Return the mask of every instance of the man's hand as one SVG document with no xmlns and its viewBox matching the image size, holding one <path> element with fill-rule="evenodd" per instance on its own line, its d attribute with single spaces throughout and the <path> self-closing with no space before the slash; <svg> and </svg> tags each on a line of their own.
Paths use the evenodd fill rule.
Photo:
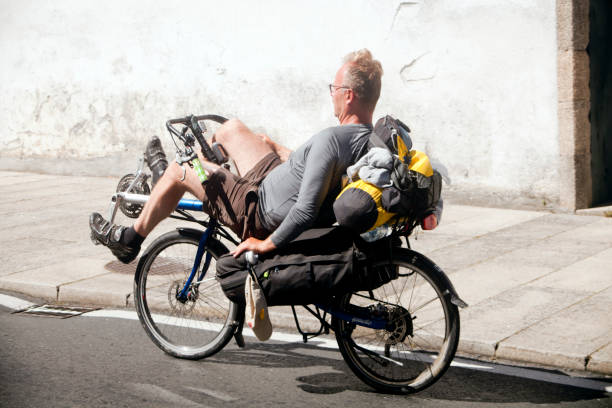
<svg viewBox="0 0 612 408">
<path fill-rule="evenodd" d="M 283 162 L 287 161 L 291 152 L 291 150 L 273 141 L 265 134 L 257 134 L 257 136 L 261 137 L 264 142 L 269 145 L 272 149 L 279 157 Z"/>
<path fill-rule="evenodd" d="M 423 219 L 421 223 L 421 226 L 423 230 L 432 230 L 436 228 L 437 226 L 437 217 L 432 213 Z"/>
<path fill-rule="evenodd" d="M 230 253 L 236 258 L 242 253 L 248 251 L 252 251 L 258 254 L 262 254 L 276 249 L 276 245 L 272 241 L 270 238 L 262 241 L 251 237 L 240 243 L 235 250 Z"/>
</svg>

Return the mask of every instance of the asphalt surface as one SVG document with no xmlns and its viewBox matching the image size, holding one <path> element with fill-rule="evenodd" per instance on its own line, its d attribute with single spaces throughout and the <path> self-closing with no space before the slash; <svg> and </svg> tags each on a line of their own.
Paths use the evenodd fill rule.
<svg viewBox="0 0 612 408">
<path fill-rule="evenodd" d="M 73 406 L 154 407 L 182 406 L 193 407 L 261 407 L 280 406 L 303 407 L 349 406 L 358 408 L 375 406 L 394 407 L 416 406 L 425 407 L 527 407 L 534 406 L 611 407 L 611 396 L 603 391 L 584 388 L 585 383 L 567 376 L 568 385 L 550 382 L 550 377 L 563 378 L 563 374 L 532 370 L 512 375 L 497 373 L 492 366 L 478 370 L 469 367 L 470 360 L 451 367 L 442 379 L 431 387 L 415 395 L 402 396 L 380 394 L 358 380 L 349 370 L 338 351 L 294 341 L 273 341 L 261 343 L 247 337 L 247 349 L 239 349 L 232 343 L 219 353 L 207 359 L 198 361 L 181 360 L 165 355 L 149 341 L 137 320 L 89 315 L 66 318 L 46 317 L 10 313 L 8 309 L 0 307 L 0 406 L 45 407 Z M 527 372 L 534 378 L 524 378 Z M 504 366 L 498 366 L 497 371 L 504 370 Z"/>
</svg>

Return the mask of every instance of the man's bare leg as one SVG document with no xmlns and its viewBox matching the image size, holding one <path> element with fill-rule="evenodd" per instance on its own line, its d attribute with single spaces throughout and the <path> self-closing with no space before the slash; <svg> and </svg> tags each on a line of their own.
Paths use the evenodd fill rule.
<svg viewBox="0 0 612 408">
<path fill-rule="evenodd" d="M 185 193 L 189 192 L 199 199 L 206 200 L 204 189 L 195 172 L 185 163 L 185 173 L 183 181 L 183 168 L 173 161 L 166 170 L 156 185 L 135 224 L 134 229 L 140 236 L 145 237 L 164 219 L 168 217 L 176 208 L 178 203 Z M 273 151 L 272 147 L 260 137 L 256 135 L 241 122 L 237 119 L 230 119 L 216 131 L 216 140 L 222 144 L 229 156 L 233 159 L 240 174 L 244 174 L 268 154 Z M 209 172 L 215 171 L 219 166 L 201 159 L 203 167 Z"/>
<path fill-rule="evenodd" d="M 108 247 L 122 262 L 128 263 L 135 259 L 140 249 L 141 243 L 158 224 L 175 210 L 180 200 L 187 191 L 199 199 L 206 200 L 204 188 L 194 170 L 185 164 L 181 167 L 176 162 L 172 162 L 157 183 L 135 224 L 131 227 L 112 225 L 98 213 L 92 213 L 90 217 L 90 228 L 92 232 L 92 238 Z M 270 144 L 265 142 L 261 136 L 257 136 L 238 120 L 232 119 L 217 130 L 217 140 L 223 144 L 227 152 L 233 159 L 240 173 L 244 174 L 268 154 L 274 151 Z M 210 174 L 220 167 L 200 158 L 203 168 Z"/>
<path fill-rule="evenodd" d="M 264 140 L 261 135 L 257 135 L 247 127 L 239 119 L 230 119 L 221 126 L 215 133 L 215 140 L 223 146 L 227 153 L 233 160 L 240 175 L 244 175 L 258 163 L 262 159 L 270 153 L 274 152 L 272 146 Z"/>
<path fill-rule="evenodd" d="M 183 168 L 175 162 L 171 162 L 166 170 L 155 186 L 151 194 L 140 215 L 134 225 L 134 229 L 140 236 L 145 237 L 164 219 L 168 217 L 176 208 L 180 200 L 186 192 L 189 192 L 199 199 L 204 198 L 204 189 L 196 173 L 186 164 L 182 165 L 186 168 L 183 181 Z"/>
</svg>

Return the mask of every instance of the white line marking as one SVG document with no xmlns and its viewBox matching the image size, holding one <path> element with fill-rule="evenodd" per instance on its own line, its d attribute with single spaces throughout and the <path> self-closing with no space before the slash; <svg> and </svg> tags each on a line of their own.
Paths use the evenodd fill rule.
<svg viewBox="0 0 612 408">
<path fill-rule="evenodd" d="M 575 377 L 534 369 L 513 366 L 492 364 L 483 363 L 480 365 L 474 365 L 471 361 L 456 357 L 450 365 L 458 367 L 472 369 L 479 371 L 485 371 L 496 374 L 522 378 L 545 382 L 594 390 L 608 392 L 612 392 L 612 387 L 609 382 L 599 381 L 594 379 Z"/>
<path fill-rule="evenodd" d="M 238 398 L 233 397 L 225 393 L 218 391 L 214 390 L 210 390 L 199 387 L 184 386 L 183 388 L 196 392 L 210 396 L 223 401 L 229 402 L 238 400 Z"/>
<path fill-rule="evenodd" d="M 35 304 L 25 300 L 18 298 L 2 294 L 0 294 L 0 305 L 1 305 L 15 311 L 20 310 L 24 310 L 30 307 L 35 306 Z"/>
<path fill-rule="evenodd" d="M 530 379 L 534 380 L 612 393 L 612 385 L 608 382 L 585 378 L 574 377 L 533 369 L 473 361 L 456 357 L 450 366 L 488 372 L 496 374 Z M 102 309 L 82 314 L 81 316 L 116 318 L 132 320 L 138 320 L 137 312 L 124 310 Z M 23 310 L 36 304 L 7 295 L 0 294 L 0 305 L 13 310 Z M 301 335 L 277 332 L 272 335 L 271 339 L 276 341 L 292 343 L 303 343 Z M 335 340 L 323 338 L 310 339 L 308 345 L 326 349 L 338 349 Z M 204 330 L 219 330 L 221 325 L 213 323 L 201 322 L 197 327 Z M 247 329 L 242 333 L 246 337 L 255 337 L 251 330 Z"/>
<path fill-rule="evenodd" d="M 82 314 L 82 316 L 93 317 L 101 317 L 118 318 L 130 320 L 138 320 L 137 314 L 135 311 L 104 309 L 100 309 Z"/>
<path fill-rule="evenodd" d="M 171 406 L 203 407 L 207 407 L 206 406 L 190 400 L 159 386 L 151 384 L 143 384 L 133 383 L 129 386 L 139 395 L 144 394 L 148 394 L 157 399 L 160 400 L 160 399 L 171 404 Z"/>
</svg>

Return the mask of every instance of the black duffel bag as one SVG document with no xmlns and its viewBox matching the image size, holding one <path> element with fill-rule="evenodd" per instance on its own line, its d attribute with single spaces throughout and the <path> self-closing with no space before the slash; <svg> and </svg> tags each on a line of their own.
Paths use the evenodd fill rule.
<svg viewBox="0 0 612 408">
<path fill-rule="evenodd" d="M 384 266 L 373 268 L 370 262 L 381 253 L 386 254 L 390 244 L 389 240 L 383 240 L 370 244 L 365 243 L 349 229 L 338 227 L 309 229 L 289 244 L 278 250 L 260 256 L 260 262 L 253 268 L 259 283 L 262 288 L 269 306 L 280 305 L 297 305 L 324 302 L 334 296 L 357 290 L 371 290 L 397 277 L 397 270 Z M 217 260 L 217 279 L 227 297 L 234 302 L 245 303 L 244 289 L 247 272 L 244 253 L 238 259 L 226 254 Z"/>
</svg>

